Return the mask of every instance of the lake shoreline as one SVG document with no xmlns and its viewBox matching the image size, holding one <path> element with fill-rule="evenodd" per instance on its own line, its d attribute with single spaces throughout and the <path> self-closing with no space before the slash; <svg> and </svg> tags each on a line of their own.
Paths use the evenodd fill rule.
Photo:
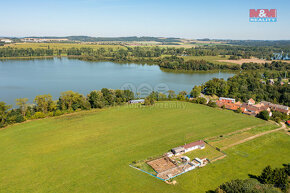
<svg viewBox="0 0 290 193">
<path fill-rule="evenodd" d="M 36 95 L 50 94 L 54 97 L 59 96 L 61 92 L 71 90 L 85 95 L 92 90 L 99 90 L 103 88 L 118 89 L 129 86 L 136 92 L 140 92 L 142 96 L 149 94 L 154 90 L 160 89 L 173 90 L 178 94 L 181 90 L 189 93 L 195 85 L 200 85 L 214 78 L 220 78 L 227 79 L 235 75 L 235 73 L 223 72 L 180 72 L 162 69 L 157 65 L 142 65 L 134 63 L 120 63 L 108 61 L 104 62 L 87 61 L 63 57 L 56 57 L 52 58 L 43 58 L 39 59 L 35 58 L 30 60 L 5 60 L 0 61 L 0 90 L 1 88 L 0 100 L 14 105 L 16 98 L 29 98 L 31 102 Z"/>
<path fill-rule="evenodd" d="M 69 55 L 71 56 L 41 56 L 21 57 L 0 57 L 0 61 L 19 60 L 25 60 L 44 59 L 64 58 L 73 59 L 77 59 L 82 61 L 93 62 L 112 62 L 120 64 L 129 64 L 148 65 L 152 65 L 159 66 L 160 69 L 165 72 L 187 73 L 215 73 L 220 72 L 237 73 L 241 71 L 239 70 L 234 70 L 224 69 L 216 70 L 218 69 L 210 70 L 193 70 L 175 69 L 171 69 L 160 66 L 153 61 L 148 60 L 150 61 L 131 60 L 125 61 L 127 60 L 115 60 L 111 58 L 103 59 L 105 58 L 101 59 L 93 58 L 95 59 L 90 58 L 90 59 L 86 56 L 73 56 Z"/>
</svg>

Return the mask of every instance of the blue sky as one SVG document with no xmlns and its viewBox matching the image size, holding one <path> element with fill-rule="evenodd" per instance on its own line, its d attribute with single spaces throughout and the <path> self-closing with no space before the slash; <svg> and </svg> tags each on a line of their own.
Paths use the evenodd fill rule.
<svg viewBox="0 0 290 193">
<path fill-rule="evenodd" d="M 290 0 L 190 0 L 89 0 L 0 0 L 1 4 L 0 19 L 0 36 L 54 36 L 83 35 L 103 37 L 136 36 L 181 37 L 182 38 L 206 38 L 229 39 L 290 39 Z M 249 22 L 249 9 L 277 9 L 278 22 L 274 23 L 255 23 Z"/>
</svg>

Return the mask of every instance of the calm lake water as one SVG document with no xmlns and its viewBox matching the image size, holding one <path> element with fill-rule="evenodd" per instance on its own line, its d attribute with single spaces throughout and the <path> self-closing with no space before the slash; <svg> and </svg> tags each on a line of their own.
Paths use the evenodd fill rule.
<svg viewBox="0 0 290 193">
<path fill-rule="evenodd" d="M 47 94 L 51 94 L 56 100 L 62 91 L 72 90 L 86 95 L 93 90 L 99 90 L 103 88 L 121 89 L 128 88 L 139 93 L 143 96 L 149 93 L 154 89 L 160 92 L 166 92 L 167 89 L 173 90 L 177 93 L 183 90 L 190 92 L 194 85 L 199 85 L 215 77 L 227 79 L 235 74 L 229 73 L 185 73 L 167 72 L 163 71 L 156 65 L 125 64 L 121 64 L 110 62 L 95 62 L 81 61 L 76 59 L 60 58 L 55 58 L 51 59 L 17 60 L 0 60 L 0 100 L 10 104 L 15 104 L 15 98 L 29 98 L 31 103 L 36 95 Z"/>
</svg>

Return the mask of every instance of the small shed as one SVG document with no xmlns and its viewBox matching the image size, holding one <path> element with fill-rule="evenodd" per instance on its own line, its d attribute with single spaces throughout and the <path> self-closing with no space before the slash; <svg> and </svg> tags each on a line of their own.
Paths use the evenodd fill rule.
<svg viewBox="0 0 290 193">
<path fill-rule="evenodd" d="M 191 161 L 189 160 L 191 159 L 187 156 L 183 156 L 181 157 L 182 161 L 187 162 Z"/>
<path fill-rule="evenodd" d="M 136 100 L 130 100 L 129 103 L 132 104 L 140 103 L 144 103 L 145 100 L 143 99 L 140 99 Z"/>
<path fill-rule="evenodd" d="M 184 153 L 185 151 L 184 147 L 178 147 L 171 149 L 171 151 L 174 155 L 178 155 Z"/>
</svg>

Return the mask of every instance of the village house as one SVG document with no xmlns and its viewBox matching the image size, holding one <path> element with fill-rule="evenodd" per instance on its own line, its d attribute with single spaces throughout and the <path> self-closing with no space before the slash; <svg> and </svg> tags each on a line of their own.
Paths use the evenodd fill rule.
<svg viewBox="0 0 290 193">
<path fill-rule="evenodd" d="M 251 98 L 247 101 L 248 105 L 254 105 L 255 104 L 255 100 Z"/>
<path fill-rule="evenodd" d="M 243 103 L 241 106 L 241 107 L 243 110 L 242 112 L 245 114 L 251 115 L 255 116 L 260 113 L 260 112 L 265 110 L 268 111 L 270 117 L 271 115 L 272 117 L 271 109 L 268 107 L 260 103 L 255 105 L 252 105 L 248 103 Z"/>
<path fill-rule="evenodd" d="M 290 113 L 289 107 L 287 106 L 276 104 L 271 103 L 266 101 L 262 101 L 261 104 L 266 105 L 264 106 L 268 107 L 273 111 L 278 111 L 286 114 L 289 115 Z"/>
</svg>

